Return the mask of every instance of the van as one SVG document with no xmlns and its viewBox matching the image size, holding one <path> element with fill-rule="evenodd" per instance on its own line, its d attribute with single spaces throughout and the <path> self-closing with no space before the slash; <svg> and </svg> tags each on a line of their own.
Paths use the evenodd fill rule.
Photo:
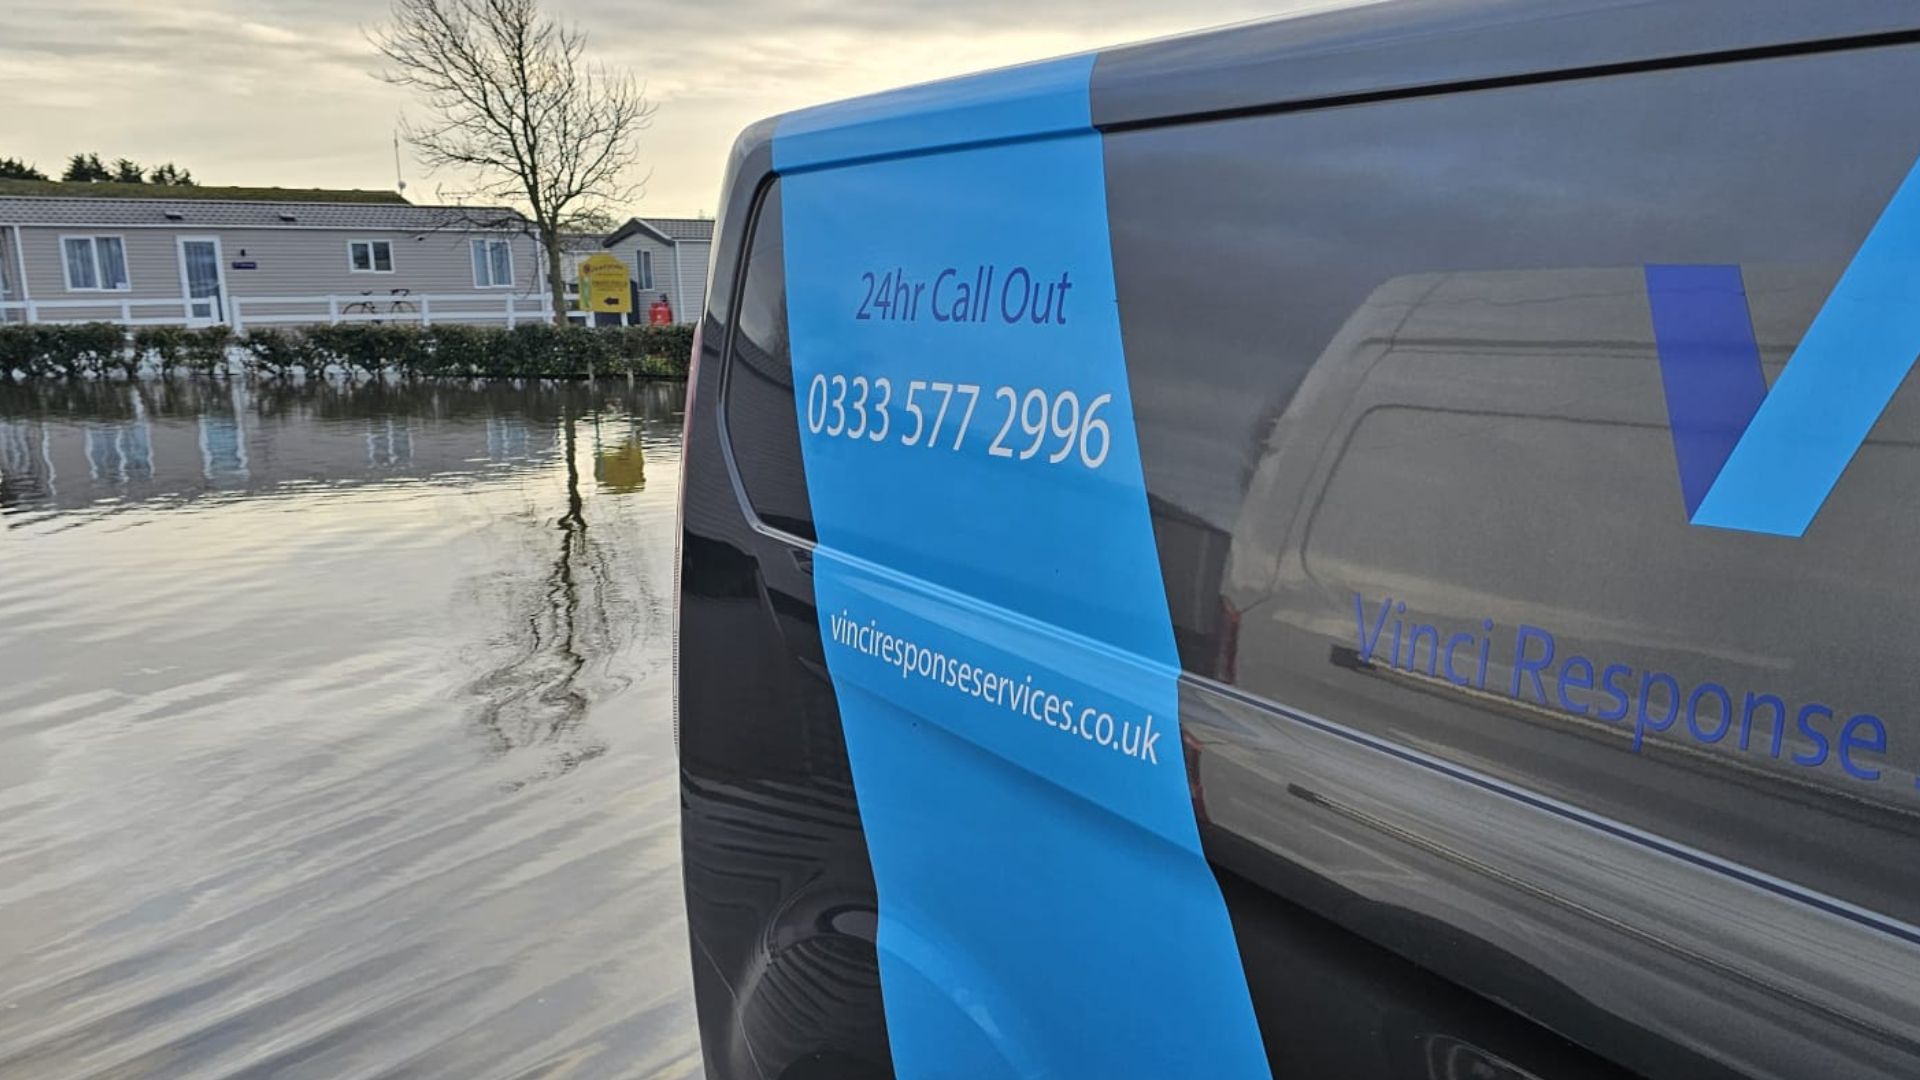
<svg viewBox="0 0 1920 1080">
<path fill-rule="evenodd" d="M 745 131 L 731 159 L 686 417 L 677 654 L 685 880 L 699 1021 L 709 1077 L 1908 1078 L 1920 1075 L 1920 505 L 1920 111 L 1920 11 L 1902 0 L 1819 5 L 1786 0 L 1389 0 L 1035 64 L 792 113 Z"/>
</svg>

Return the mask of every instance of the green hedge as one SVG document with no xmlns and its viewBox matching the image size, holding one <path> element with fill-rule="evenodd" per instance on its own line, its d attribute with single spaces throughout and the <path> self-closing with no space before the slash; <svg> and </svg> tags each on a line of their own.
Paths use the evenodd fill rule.
<svg viewBox="0 0 1920 1080">
<path fill-rule="evenodd" d="M 0 373 L 19 371 L 30 377 L 77 377 L 102 374 L 111 368 L 125 368 L 126 336 L 121 328 L 104 322 L 66 326 L 0 324 Z"/>
<path fill-rule="evenodd" d="M 592 375 L 636 375 L 677 378 L 686 374 L 692 343 L 692 327 L 559 327 L 542 323 L 508 329 L 451 324 L 427 327 L 358 323 L 283 330 L 263 327 L 237 337 L 227 328 L 146 327 L 131 333 L 109 322 L 58 326 L 0 323 L 0 377 L 51 378 L 103 377 L 116 372 L 132 378 L 144 371 L 166 377 L 181 369 L 212 375 L 227 374 L 235 360 L 247 374 L 280 379 L 298 373 L 310 378 L 337 371 L 366 376 L 388 373 L 404 377 L 571 378 Z"/>
</svg>

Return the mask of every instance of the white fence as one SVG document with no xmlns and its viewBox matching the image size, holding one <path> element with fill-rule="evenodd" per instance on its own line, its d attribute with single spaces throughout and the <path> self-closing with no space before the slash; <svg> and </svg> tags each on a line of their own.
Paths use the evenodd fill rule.
<svg viewBox="0 0 1920 1080">
<path fill-rule="evenodd" d="M 510 328 L 524 321 L 551 321 L 550 297 L 497 292 L 440 294 L 341 294 L 299 297 L 250 296 L 225 298 L 225 319 L 208 318 L 205 313 L 217 304 L 209 298 L 45 300 L 0 301 L 0 321 L 58 324 L 104 321 L 130 327 L 161 325 L 205 325 L 223 321 L 239 332 L 252 325 L 307 325 L 358 322 L 397 323 L 425 326 L 441 323 L 501 324 Z"/>
<path fill-rule="evenodd" d="M 189 310 L 192 302 L 182 298 L 157 299 L 86 300 L 76 301 L 0 301 L 0 321 L 24 321 L 30 323 L 73 323 L 91 321 L 108 321 L 130 326 L 204 323 L 208 320 L 194 318 Z M 59 313 L 71 309 L 82 309 L 90 311 L 118 311 L 118 317 L 60 318 Z M 162 314 L 149 316 L 135 316 L 136 309 L 162 308 Z"/>
</svg>

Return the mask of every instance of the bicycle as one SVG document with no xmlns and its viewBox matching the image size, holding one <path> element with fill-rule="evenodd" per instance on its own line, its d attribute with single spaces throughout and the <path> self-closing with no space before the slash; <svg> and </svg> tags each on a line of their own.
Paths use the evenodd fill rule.
<svg viewBox="0 0 1920 1080">
<path fill-rule="evenodd" d="M 396 288 L 388 291 L 387 309 L 384 313 L 379 309 L 373 290 L 363 290 L 360 294 L 364 299 L 345 305 L 341 310 L 342 317 L 358 313 L 370 316 L 366 321 L 376 325 L 382 322 L 381 315 L 418 314 L 418 307 L 407 298 L 411 293 L 410 288 Z"/>
</svg>

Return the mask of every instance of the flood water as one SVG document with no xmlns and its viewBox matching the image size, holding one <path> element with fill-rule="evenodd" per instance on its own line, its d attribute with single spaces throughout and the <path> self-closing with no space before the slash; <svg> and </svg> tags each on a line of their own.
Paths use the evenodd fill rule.
<svg viewBox="0 0 1920 1080">
<path fill-rule="evenodd" d="M 675 1077 L 699 1075 L 679 866 L 671 692 L 672 556 L 682 388 L 673 384 L 283 385 L 178 381 L 0 388 L 0 1077 Z"/>
</svg>

